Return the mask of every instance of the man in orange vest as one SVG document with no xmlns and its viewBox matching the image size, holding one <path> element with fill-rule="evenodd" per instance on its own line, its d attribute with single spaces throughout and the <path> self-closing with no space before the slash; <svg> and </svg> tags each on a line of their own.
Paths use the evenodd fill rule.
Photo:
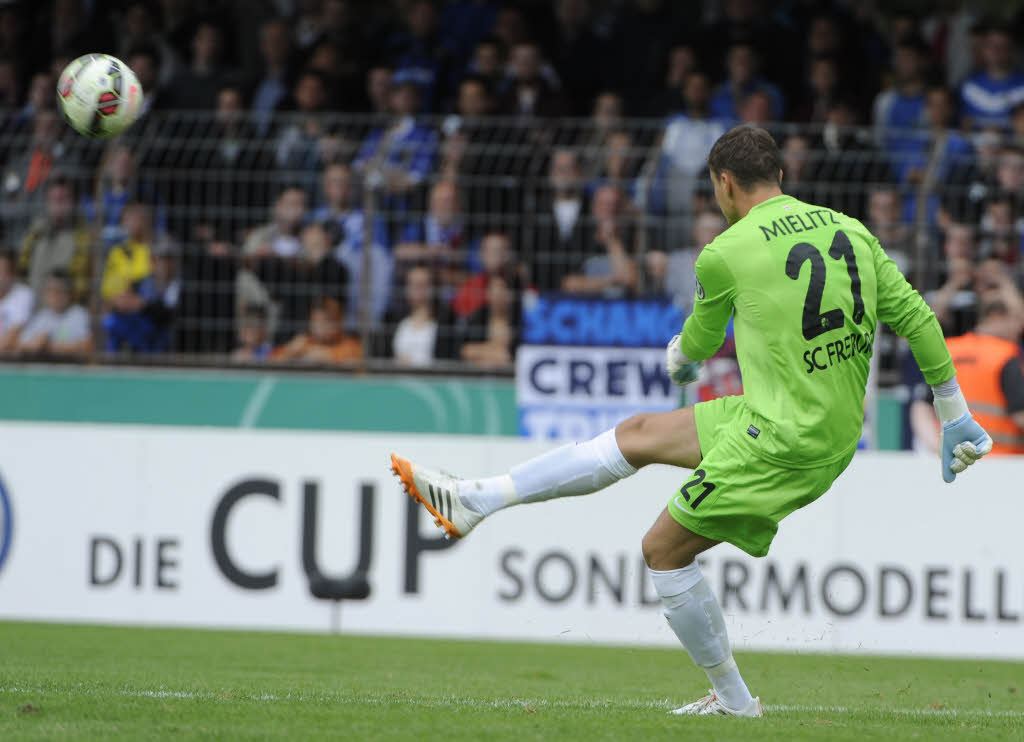
<svg viewBox="0 0 1024 742">
<path fill-rule="evenodd" d="M 1024 315 L 1012 311 L 1002 299 L 983 301 L 980 311 L 980 323 L 974 331 L 947 341 L 966 398 L 978 421 L 993 438 L 993 454 L 1024 454 L 1024 374 L 1019 339 L 1024 328 Z"/>
<path fill-rule="evenodd" d="M 1019 304 L 1022 300 L 1014 287 L 1001 286 L 998 290 L 983 293 L 979 314 L 980 322 L 973 331 L 947 340 L 965 398 L 977 422 L 989 433 L 994 443 L 992 454 L 1024 454 L 1024 367 L 1019 339 L 1024 329 L 1024 312 Z M 929 402 L 916 401 L 910 415 L 915 437 L 930 450 L 937 450 L 939 426 Z"/>
</svg>

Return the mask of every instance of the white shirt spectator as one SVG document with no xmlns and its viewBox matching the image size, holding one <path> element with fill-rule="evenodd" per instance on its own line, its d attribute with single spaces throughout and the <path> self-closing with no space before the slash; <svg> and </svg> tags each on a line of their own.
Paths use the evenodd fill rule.
<svg viewBox="0 0 1024 742">
<path fill-rule="evenodd" d="M 79 343 L 89 338 L 91 334 L 89 314 L 82 306 L 73 305 L 60 315 L 49 308 L 40 309 L 25 328 L 21 335 L 21 341 L 27 343 L 37 339 L 42 336 L 47 336 L 52 343 L 61 345 Z"/>
<path fill-rule="evenodd" d="M 435 320 L 420 324 L 414 323 L 411 317 L 407 317 L 398 324 L 393 341 L 393 350 L 395 358 L 414 367 L 424 367 L 429 366 L 433 359 L 438 326 Z"/>
<path fill-rule="evenodd" d="M 0 301 L 0 333 L 4 333 L 13 328 L 20 327 L 29 321 L 34 302 L 34 293 L 29 287 L 18 282 L 12 286 L 8 292 Z"/>
</svg>

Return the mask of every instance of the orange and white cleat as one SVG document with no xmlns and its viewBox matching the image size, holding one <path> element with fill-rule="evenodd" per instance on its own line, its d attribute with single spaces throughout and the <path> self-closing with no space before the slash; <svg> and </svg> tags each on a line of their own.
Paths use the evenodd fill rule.
<svg viewBox="0 0 1024 742">
<path fill-rule="evenodd" d="M 399 478 L 406 493 L 425 507 L 434 518 L 435 524 L 444 530 L 447 538 L 463 538 L 483 519 L 483 515 L 465 506 L 458 492 L 458 479 L 450 474 L 423 468 L 395 454 L 391 454 L 391 470 Z"/>
<path fill-rule="evenodd" d="M 759 697 L 752 698 L 745 708 L 738 710 L 727 707 L 717 696 L 713 690 L 709 690 L 709 695 L 689 704 L 669 712 L 674 715 L 722 715 L 752 717 L 762 717 L 763 713 Z"/>
</svg>

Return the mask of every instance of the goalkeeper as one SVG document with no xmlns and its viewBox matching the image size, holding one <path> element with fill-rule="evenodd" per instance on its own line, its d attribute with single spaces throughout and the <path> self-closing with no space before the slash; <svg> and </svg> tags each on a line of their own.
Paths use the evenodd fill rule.
<svg viewBox="0 0 1024 742">
<path fill-rule="evenodd" d="M 682 330 L 667 346 L 669 376 L 679 385 L 696 380 L 699 363 L 719 349 L 730 317 L 734 317 L 737 354 L 745 392 L 670 412 L 637 415 L 588 442 L 566 446 L 519 465 L 503 476 L 463 481 L 392 455 L 392 465 L 409 494 L 422 503 L 451 537 L 462 537 L 487 515 L 507 506 L 595 492 L 653 462 L 694 469 L 644 537 L 641 548 L 670 626 L 713 685 L 709 695 L 672 713 L 761 716 L 760 701 L 751 695 L 733 659 L 720 606 L 695 561 L 697 555 L 724 540 L 757 557 L 766 555 L 782 518 L 820 497 L 849 465 L 862 430 L 864 395 L 876 325 L 881 320 L 906 339 L 934 394 L 935 409 L 942 424 L 941 477 L 948 483 L 991 449 L 992 441 L 969 412 L 938 322 L 919 294 L 909 285 L 873 235 L 858 221 L 824 207 L 806 204 L 781 192 L 782 162 L 775 140 L 765 130 L 741 125 L 722 135 L 707 157 L 715 198 L 731 226 L 702 251 L 697 261 L 695 305 Z"/>
</svg>

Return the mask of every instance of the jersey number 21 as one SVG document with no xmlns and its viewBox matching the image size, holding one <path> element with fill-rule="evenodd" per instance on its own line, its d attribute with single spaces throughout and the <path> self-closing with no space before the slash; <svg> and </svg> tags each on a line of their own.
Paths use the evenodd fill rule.
<svg viewBox="0 0 1024 742">
<path fill-rule="evenodd" d="M 819 250 L 809 243 L 801 242 L 792 247 L 786 260 L 786 274 L 790 279 L 797 280 L 804 262 L 810 261 L 811 266 L 809 283 L 803 309 L 802 320 L 803 337 L 807 340 L 811 340 L 826 332 L 843 327 L 846 318 L 841 308 L 835 308 L 822 313 L 821 305 L 826 279 L 826 263 Z M 859 325 L 865 314 L 860 278 L 852 245 L 847 235 L 839 229 L 835 235 L 828 253 L 829 257 L 836 260 L 845 260 L 850 278 L 854 309 L 852 320 Z"/>
</svg>

